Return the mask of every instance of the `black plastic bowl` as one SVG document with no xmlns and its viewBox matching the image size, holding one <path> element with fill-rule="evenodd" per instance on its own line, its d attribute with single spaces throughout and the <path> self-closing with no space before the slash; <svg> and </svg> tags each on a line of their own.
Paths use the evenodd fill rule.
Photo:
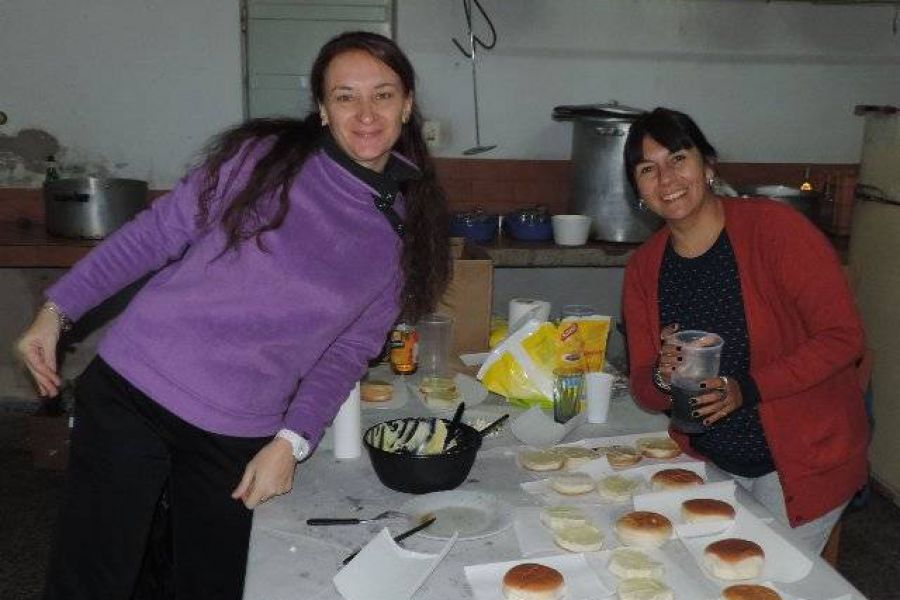
<svg viewBox="0 0 900 600">
<path fill-rule="evenodd" d="M 453 489 L 457 487 L 465 480 L 469 473 L 481 444 L 482 438 L 478 431 L 464 423 L 460 423 L 457 444 L 454 448 L 440 454 L 422 455 L 389 452 L 373 446 L 368 440 L 370 431 L 379 425 L 372 425 L 363 435 L 363 441 L 377 476 L 385 486 L 398 491 L 417 494 Z M 387 422 L 425 420 L 416 418 L 387 420 Z M 448 424 L 450 420 L 442 419 Z"/>
</svg>

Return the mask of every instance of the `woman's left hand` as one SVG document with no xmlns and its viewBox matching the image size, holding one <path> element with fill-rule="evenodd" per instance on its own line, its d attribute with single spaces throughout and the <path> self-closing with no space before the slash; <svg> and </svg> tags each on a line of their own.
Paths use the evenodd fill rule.
<svg viewBox="0 0 900 600">
<path fill-rule="evenodd" d="M 734 412 L 743 404 L 742 392 L 737 382 L 725 375 L 705 380 L 700 384 L 705 386 L 705 390 L 697 395 L 692 402 L 692 408 L 697 418 L 702 418 L 704 425 L 711 425 Z"/>
<path fill-rule="evenodd" d="M 252 510 L 260 504 L 275 496 L 288 493 L 292 487 L 296 461 L 289 441 L 276 437 L 259 451 L 247 465 L 240 483 L 232 493 L 232 498 L 242 500 L 247 508 Z"/>
</svg>

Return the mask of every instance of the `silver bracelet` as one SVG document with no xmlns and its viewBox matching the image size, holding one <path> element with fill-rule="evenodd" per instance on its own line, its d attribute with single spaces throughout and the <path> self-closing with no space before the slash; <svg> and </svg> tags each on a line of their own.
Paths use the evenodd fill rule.
<svg viewBox="0 0 900 600">
<path fill-rule="evenodd" d="M 661 373 L 658 367 L 654 367 L 653 372 L 653 381 L 657 388 L 665 392 L 669 392 L 672 388 L 671 384 L 668 383 L 663 380 Z"/>
<path fill-rule="evenodd" d="M 56 317 L 61 331 L 64 332 L 70 330 L 72 327 L 72 322 L 62 311 L 57 304 L 51 301 L 47 301 L 40 309 L 53 313 Z"/>
</svg>

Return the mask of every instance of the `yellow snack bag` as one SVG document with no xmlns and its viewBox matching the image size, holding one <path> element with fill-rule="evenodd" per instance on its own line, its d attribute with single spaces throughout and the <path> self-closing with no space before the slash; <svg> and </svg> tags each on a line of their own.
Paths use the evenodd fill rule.
<svg viewBox="0 0 900 600">
<path fill-rule="evenodd" d="M 529 407 L 537 404 L 545 408 L 552 408 L 553 380 L 553 371 L 557 353 L 558 341 L 557 329 L 552 323 L 531 320 L 497 345 L 492 351 L 478 372 L 477 377 L 490 391 L 506 397 L 511 404 L 524 407 Z"/>
<path fill-rule="evenodd" d="M 582 356 L 582 367 L 587 372 L 600 372 L 604 364 L 608 337 L 611 325 L 611 317 L 602 315 L 589 315 L 591 316 L 568 317 L 564 318 L 559 325 L 560 341 L 565 350 L 571 353 L 580 352 Z"/>
</svg>

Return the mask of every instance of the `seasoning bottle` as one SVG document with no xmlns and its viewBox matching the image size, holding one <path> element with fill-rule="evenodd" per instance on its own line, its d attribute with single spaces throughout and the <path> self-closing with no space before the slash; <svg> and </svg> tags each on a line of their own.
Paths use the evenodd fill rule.
<svg viewBox="0 0 900 600">
<path fill-rule="evenodd" d="M 390 340 L 390 360 L 392 369 L 395 374 L 406 375 L 414 373 L 417 368 L 418 336 L 416 330 L 412 325 L 400 322 L 396 325 L 391 333 Z"/>
<path fill-rule="evenodd" d="M 58 170 L 58 166 L 54 155 L 49 155 L 46 159 L 45 179 L 44 182 L 45 184 L 60 179 L 60 175 Z"/>
</svg>

